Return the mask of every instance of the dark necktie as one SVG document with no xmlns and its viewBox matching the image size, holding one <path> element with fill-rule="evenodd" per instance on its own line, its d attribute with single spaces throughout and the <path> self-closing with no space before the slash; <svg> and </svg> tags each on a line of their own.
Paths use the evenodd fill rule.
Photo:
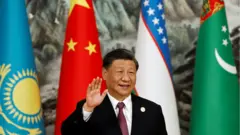
<svg viewBox="0 0 240 135">
<path fill-rule="evenodd" d="M 125 117 L 123 113 L 123 109 L 125 105 L 123 102 L 119 102 L 117 105 L 118 109 L 119 107 L 118 119 L 119 123 L 122 133 L 122 135 L 129 135 L 128 131 L 127 124 Z"/>
</svg>

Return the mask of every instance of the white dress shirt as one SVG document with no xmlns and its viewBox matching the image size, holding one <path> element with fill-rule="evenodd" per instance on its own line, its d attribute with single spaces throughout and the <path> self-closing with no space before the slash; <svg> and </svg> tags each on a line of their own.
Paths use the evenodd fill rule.
<svg viewBox="0 0 240 135">
<path fill-rule="evenodd" d="M 117 105 L 119 102 L 123 102 L 125 105 L 123 109 L 123 111 L 127 124 L 129 135 L 131 134 L 132 120 L 132 104 L 131 95 L 130 95 L 125 99 L 123 100 L 125 101 L 119 101 L 113 97 L 108 93 L 107 94 L 108 96 L 115 112 L 117 118 L 119 111 L 119 110 L 117 106 Z M 92 112 L 88 112 L 84 110 L 84 107 L 83 110 L 83 117 L 84 121 L 88 121 L 91 116 Z"/>
</svg>

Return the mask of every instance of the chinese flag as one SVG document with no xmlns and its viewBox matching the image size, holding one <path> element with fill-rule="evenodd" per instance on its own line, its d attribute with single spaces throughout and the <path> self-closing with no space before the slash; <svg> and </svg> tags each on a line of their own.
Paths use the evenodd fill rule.
<svg viewBox="0 0 240 135">
<path fill-rule="evenodd" d="M 56 121 L 55 130 L 55 135 L 61 135 L 60 129 L 63 121 L 75 110 L 77 103 L 81 100 L 85 98 L 88 85 L 94 79 L 92 78 L 101 77 L 102 71 L 102 60 L 100 48 L 100 44 L 98 38 L 98 32 L 96 26 L 96 22 L 93 7 L 92 0 L 71 0 L 71 2 L 68 20 L 63 51 L 62 64 L 60 77 L 60 81 L 58 94 L 57 109 Z M 105 85 L 101 88 L 104 89 Z"/>
</svg>

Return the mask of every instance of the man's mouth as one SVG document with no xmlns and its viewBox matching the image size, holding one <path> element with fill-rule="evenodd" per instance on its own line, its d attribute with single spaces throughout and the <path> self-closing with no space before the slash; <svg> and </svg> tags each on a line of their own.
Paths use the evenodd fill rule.
<svg viewBox="0 0 240 135">
<path fill-rule="evenodd" d="M 131 85 L 127 85 L 119 84 L 120 87 L 124 89 L 128 89 L 130 86 Z"/>
</svg>

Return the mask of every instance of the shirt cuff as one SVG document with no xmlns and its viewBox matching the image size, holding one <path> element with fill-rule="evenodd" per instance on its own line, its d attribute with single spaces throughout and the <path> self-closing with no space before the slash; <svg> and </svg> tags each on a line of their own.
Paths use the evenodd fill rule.
<svg viewBox="0 0 240 135">
<path fill-rule="evenodd" d="M 86 122 L 90 119 L 92 112 L 85 111 L 83 107 L 82 109 L 83 115 L 83 120 Z"/>
</svg>

